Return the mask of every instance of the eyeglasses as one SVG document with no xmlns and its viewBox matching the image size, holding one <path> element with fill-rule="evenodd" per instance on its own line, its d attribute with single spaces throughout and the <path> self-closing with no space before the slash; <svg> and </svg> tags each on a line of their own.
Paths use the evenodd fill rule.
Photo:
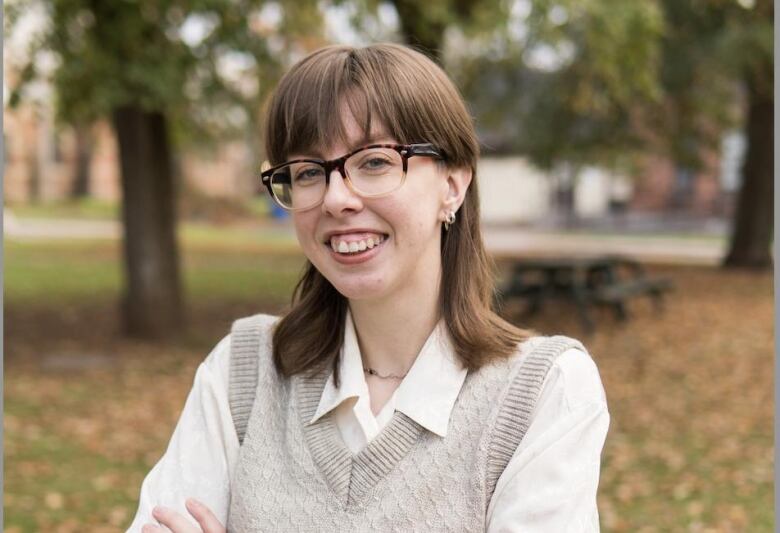
<svg viewBox="0 0 780 533">
<path fill-rule="evenodd" d="M 262 182 L 277 203 L 286 210 L 295 211 L 311 208 L 321 203 L 324 199 L 332 170 L 338 170 L 348 187 L 355 193 L 363 197 L 372 198 L 388 195 L 401 187 L 405 181 L 409 157 L 424 156 L 444 159 L 443 152 L 430 143 L 419 144 L 373 144 L 359 148 L 339 158 L 327 161 L 319 159 L 296 159 L 266 170 L 261 173 Z"/>
</svg>

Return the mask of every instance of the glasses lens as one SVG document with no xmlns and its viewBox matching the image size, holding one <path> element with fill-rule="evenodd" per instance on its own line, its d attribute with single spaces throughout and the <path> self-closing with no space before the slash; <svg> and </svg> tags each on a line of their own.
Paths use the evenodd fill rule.
<svg viewBox="0 0 780 533">
<path fill-rule="evenodd" d="M 368 148 L 352 155 L 345 163 L 345 170 L 354 187 L 362 194 L 369 196 L 385 194 L 391 192 L 400 186 L 403 178 L 403 163 L 401 155 L 395 149 L 383 148 Z"/>
<path fill-rule="evenodd" d="M 310 207 L 318 203 L 324 196 L 326 187 L 324 167 L 316 163 L 303 162 L 286 165 L 274 172 L 271 178 L 271 184 L 274 196 L 278 203 L 287 209 L 302 209 Z"/>
</svg>

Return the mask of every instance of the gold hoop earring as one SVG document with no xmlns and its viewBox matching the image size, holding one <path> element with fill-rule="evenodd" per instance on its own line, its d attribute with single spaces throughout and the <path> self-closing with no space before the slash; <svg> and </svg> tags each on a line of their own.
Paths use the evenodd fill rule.
<svg viewBox="0 0 780 533">
<path fill-rule="evenodd" d="M 445 220 L 444 223 L 444 227 L 445 231 L 448 231 L 451 225 L 455 222 L 456 218 L 456 215 L 454 211 L 450 211 L 447 215 Z"/>
</svg>

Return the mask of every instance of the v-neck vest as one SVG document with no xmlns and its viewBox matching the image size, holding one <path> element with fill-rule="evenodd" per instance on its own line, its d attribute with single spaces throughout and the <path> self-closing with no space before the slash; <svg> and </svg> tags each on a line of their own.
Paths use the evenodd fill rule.
<svg viewBox="0 0 780 533">
<path fill-rule="evenodd" d="M 565 337 L 536 338 L 521 345 L 513 356 L 488 365 L 467 375 L 450 416 L 448 433 L 445 439 L 427 430 L 398 410 L 385 428 L 360 452 L 353 455 L 342 441 L 331 412 L 310 425 L 328 376 L 326 372 L 286 379 L 277 375 L 271 359 L 271 329 L 276 318 L 262 314 L 237 321 L 232 330 L 230 400 L 237 431 L 243 440 L 231 481 L 231 498 L 227 526 L 230 533 L 275 532 L 456 531 L 484 531 L 486 512 L 496 483 L 526 431 L 544 379 L 556 356 L 570 348 L 584 349 L 578 341 Z"/>
</svg>

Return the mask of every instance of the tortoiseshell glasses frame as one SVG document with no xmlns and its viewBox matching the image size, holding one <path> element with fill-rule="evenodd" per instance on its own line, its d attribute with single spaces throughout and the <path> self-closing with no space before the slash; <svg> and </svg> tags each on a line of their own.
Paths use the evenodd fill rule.
<svg viewBox="0 0 780 533">
<path fill-rule="evenodd" d="M 350 190 L 359 196 L 367 198 L 375 198 L 388 195 L 399 189 L 405 181 L 408 167 L 408 158 L 416 156 L 432 157 L 444 160 L 445 156 L 442 150 L 429 143 L 401 144 L 390 143 L 388 144 L 370 144 L 356 149 L 340 157 L 330 160 L 311 158 L 294 159 L 267 169 L 261 172 L 261 180 L 276 203 L 285 210 L 292 211 L 298 211 L 312 208 L 321 204 L 324 198 L 332 171 L 337 169 Z M 347 161 L 362 152 L 374 149 L 385 149 L 397 153 L 400 158 L 402 172 L 400 177 L 393 175 L 393 181 L 398 180 L 389 190 L 383 190 L 378 193 L 368 193 L 360 189 L 349 176 Z M 308 164 L 316 165 L 324 170 L 324 176 L 316 176 L 318 180 L 317 185 L 321 185 L 320 181 L 324 179 L 325 186 L 313 193 L 313 198 L 321 194 L 319 200 L 306 202 L 304 206 L 293 206 L 291 190 L 293 185 L 290 170 L 293 165 Z M 397 164 L 396 160 L 388 163 Z"/>
</svg>

